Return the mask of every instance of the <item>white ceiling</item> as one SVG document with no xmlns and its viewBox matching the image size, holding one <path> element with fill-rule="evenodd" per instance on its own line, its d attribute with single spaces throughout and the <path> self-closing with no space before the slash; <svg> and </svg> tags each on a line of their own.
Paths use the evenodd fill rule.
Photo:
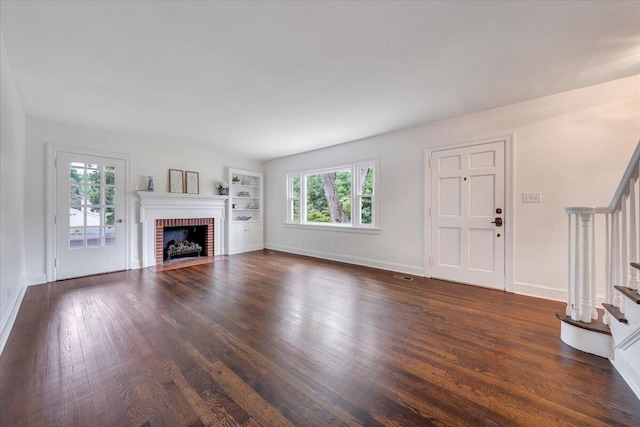
<svg viewBox="0 0 640 427">
<path fill-rule="evenodd" d="M 205 144 L 262 160 L 284 156 L 486 109 L 634 75 L 640 73 L 640 1 L 498 2 L 461 1 L 393 2 L 279 2 L 131 1 L 127 2 L 1 1 L 1 30 L 26 114 L 100 128 L 174 138 L 189 144 Z"/>
</svg>

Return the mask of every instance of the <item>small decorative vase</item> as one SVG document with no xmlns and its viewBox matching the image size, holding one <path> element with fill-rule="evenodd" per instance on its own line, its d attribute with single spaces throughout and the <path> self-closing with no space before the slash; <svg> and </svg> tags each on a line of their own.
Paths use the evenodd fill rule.
<svg viewBox="0 0 640 427">
<path fill-rule="evenodd" d="M 219 194 L 225 196 L 229 195 L 228 194 L 228 189 L 226 188 L 223 188 L 219 189 Z"/>
</svg>

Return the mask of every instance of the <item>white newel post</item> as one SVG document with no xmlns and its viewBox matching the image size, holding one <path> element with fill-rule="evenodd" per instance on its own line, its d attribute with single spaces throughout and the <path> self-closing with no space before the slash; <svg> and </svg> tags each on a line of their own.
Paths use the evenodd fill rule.
<svg viewBox="0 0 640 427">
<path fill-rule="evenodd" d="M 595 289 L 593 289 L 593 282 L 594 264 L 592 263 L 594 250 L 594 236 L 591 230 L 595 209 L 590 207 L 575 207 L 564 209 L 569 216 L 575 215 L 575 233 L 571 234 L 571 219 L 569 219 L 569 274 L 567 314 L 571 314 L 572 319 L 588 323 L 599 317 L 595 308 Z"/>
<path fill-rule="evenodd" d="M 596 282 L 596 236 L 596 221 L 595 210 L 591 217 L 591 242 L 589 246 L 590 250 L 589 261 L 590 259 L 590 287 L 591 295 L 590 299 L 591 305 L 591 320 L 597 320 L 599 316 L 596 307 L 597 303 Z"/>
</svg>

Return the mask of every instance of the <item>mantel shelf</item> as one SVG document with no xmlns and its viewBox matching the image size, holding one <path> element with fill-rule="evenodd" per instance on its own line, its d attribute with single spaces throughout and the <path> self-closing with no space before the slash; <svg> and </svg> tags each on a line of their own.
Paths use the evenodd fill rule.
<svg viewBox="0 0 640 427">
<path fill-rule="evenodd" d="M 192 194 L 184 193 L 154 192 L 146 191 L 136 191 L 141 200 L 209 200 L 227 200 L 229 196 L 213 195 Z"/>
</svg>

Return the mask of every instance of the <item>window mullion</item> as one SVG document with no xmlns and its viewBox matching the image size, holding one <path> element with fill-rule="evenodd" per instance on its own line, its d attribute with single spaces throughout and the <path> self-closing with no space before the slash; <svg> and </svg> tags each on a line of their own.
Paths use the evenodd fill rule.
<svg viewBox="0 0 640 427">
<path fill-rule="evenodd" d="M 351 194 L 351 226 L 356 227 L 360 225 L 360 204 L 359 200 L 360 196 L 360 186 L 358 169 L 358 165 L 353 165 L 351 172 L 352 177 L 351 182 L 352 180 L 351 187 L 352 185 Z"/>
<path fill-rule="evenodd" d="M 307 221 L 307 177 L 305 174 L 301 174 L 300 187 L 300 199 L 301 197 L 300 204 L 300 222 L 306 225 Z"/>
</svg>

